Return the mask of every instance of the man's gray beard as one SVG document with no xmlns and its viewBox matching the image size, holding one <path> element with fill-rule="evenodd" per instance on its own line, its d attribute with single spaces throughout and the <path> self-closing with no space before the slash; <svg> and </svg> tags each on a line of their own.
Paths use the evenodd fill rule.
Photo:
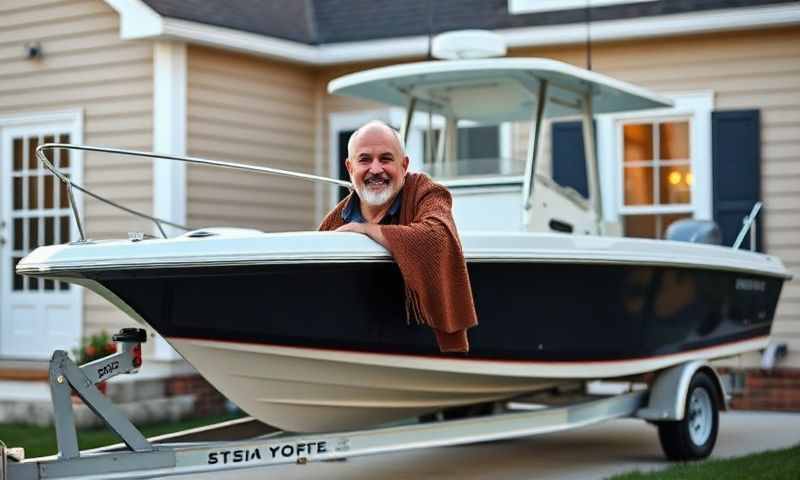
<svg viewBox="0 0 800 480">
<path fill-rule="evenodd" d="M 375 193 L 369 190 L 369 189 L 366 185 L 356 190 L 361 200 L 372 206 L 381 206 L 390 200 L 394 192 L 394 187 L 390 184 L 379 193 Z"/>
</svg>

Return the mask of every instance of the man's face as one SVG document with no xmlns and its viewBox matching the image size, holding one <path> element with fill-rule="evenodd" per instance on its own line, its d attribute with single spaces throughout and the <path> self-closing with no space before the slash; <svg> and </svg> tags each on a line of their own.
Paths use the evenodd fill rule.
<svg viewBox="0 0 800 480">
<path fill-rule="evenodd" d="M 381 206 L 392 200 L 397 192 L 402 188 L 409 161 L 403 153 L 396 135 L 385 126 L 376 125 L 361 131 L 355 139 L 351 155 L 345 162 L 352 183 L 361 200 L 372 206 Z"/>
</svg>

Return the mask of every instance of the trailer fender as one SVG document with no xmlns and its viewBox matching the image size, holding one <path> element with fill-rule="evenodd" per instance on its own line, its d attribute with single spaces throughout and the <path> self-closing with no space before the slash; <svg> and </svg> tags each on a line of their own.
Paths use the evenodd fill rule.
<svg viewBox="0 0 800 480">
<path fill-rule="evenodd" d="M 693 376 L 699 371 L 706 371 L 714 381 L 720 401 L 719 410 L 726 410 L 729 397 L 726 392 L 721 378 L 714 368 L 703 360 L 695 360 L 672 367 L 659 373 L 651 387 L 647 406 L 638 410 L 636 416 L 651 421 L 678 421 L 683 420 L 688 389 Z"/>
</svg>

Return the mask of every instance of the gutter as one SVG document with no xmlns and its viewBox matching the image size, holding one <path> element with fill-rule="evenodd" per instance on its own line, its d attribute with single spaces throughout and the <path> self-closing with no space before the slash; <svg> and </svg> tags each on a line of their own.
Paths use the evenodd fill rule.
<svg viewBox="0 0 800 480">
<path fill-rule="evenodd" d="M 302 64 L 320 66 L 424 56 L 428 50 L 428 36 L 419 36 L 337 43 L 317 46 L 226 28 L 161 16 L 140 0 L 104 0 L 121 15 L 120 36 L 124 39 L 178 40 Z M 598 41 L 627 40 L 760 28 L 777 27 L 800 24 L 800 3 L 730 9 L 605 21 L 591 22 L 592 39 Z M 502 29 L 494 31 L 503 37 L 509 48 L 577 44 L 586 42 L 586 23 L 564 25 Z"/>
</svg>

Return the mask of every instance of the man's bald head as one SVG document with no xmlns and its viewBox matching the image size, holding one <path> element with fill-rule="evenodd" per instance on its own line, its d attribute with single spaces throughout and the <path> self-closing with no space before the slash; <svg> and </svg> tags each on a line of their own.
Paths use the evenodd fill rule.
<svg viewBox="0 0 800 480">
<path fill-rule="evenodd" d="M 385 135 L 387 140 L 393 143 L 400 153 L 405 156 L 405 151 L 402 139 L 399 133 L 395 129 L 383 122 L 378 120 L 374 120 L 365 124 L 356 130 L 350 137 L 348 143 L 348 157 L 351 158 L 354 154 L 354 148 L 359 137 L 363 135 Z"/>
<path fill-rule="evenodd" d="M 400 137 L 396 131 L 384 123 L 377 121 L 372 121 L 359 128 L 350 138 L 348 144 L 348 158 L 344 161 L 353 186 L 365 208 L 387 206 L 403 186 L 408 167 L 409 160 L 405 153 Z"/>
</svg>

